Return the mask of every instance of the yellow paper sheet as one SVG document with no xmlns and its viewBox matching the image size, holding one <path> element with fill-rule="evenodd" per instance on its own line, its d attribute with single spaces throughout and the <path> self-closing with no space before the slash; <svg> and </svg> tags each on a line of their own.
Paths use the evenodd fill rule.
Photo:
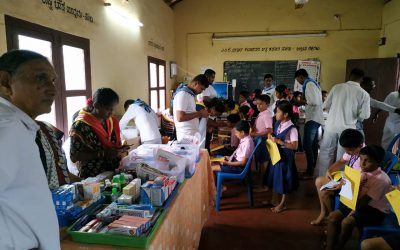
<svg viewBox="0 0 400 250">
<path fill-rule="evenodd" d="M 344 171 L 337 171 L 332 173 L 331 174 L 332 178 L 333 176 L 333 180 L 338 181 L 342 178 L 343 172 Z"/>
<path fill-rule="evenodd" d="M 267 149 L 269 153 L 271 159 L 271 163 L 274 165 L 279 162 L 279 161 L 281 158 L 279 150 L 276 143 L 269 139 L 267 139 L 266 143 Z"/>
<path fill-rule="evenodd" d="M 211 148 L 211 152 L 215 152 L 216 151 L 224 148 L 224 145 L 220 145 L 222 146 L 218 146 L 212 149 Z"/>
<path fill-rule="evenodd" d="M 211 160 L 209 161 L 214 162 L 223 162 L 225 160 L 224 157 L 213 157 L 209 159 Z"/>
<path fill-rule="evenodd" d="M 230 138 L 230 136 L 228 135 L 219 134 L 218 137 L 225 138 Z"/>
<path fill-rule="evenodd" d="M 355 211 L 358 197 L 360 183 L 361 177 L 361 172 L 350 167 L 346 165 L 345 167 L 344 176 L 347 180 L 351 182 L 352 192 L 352 199 L 350 200 L 342 196 L 340 196 L 340 201 L 345 205 L 351 209 Z"/>
<path fill-rule="evenodd" d="M 398 220 L 399 226 L 400 224 L 400 191 L 397 189 L 394 190 L 386 194 L 386 197 L 391 205 L 395 213 Z"/>
</svg>

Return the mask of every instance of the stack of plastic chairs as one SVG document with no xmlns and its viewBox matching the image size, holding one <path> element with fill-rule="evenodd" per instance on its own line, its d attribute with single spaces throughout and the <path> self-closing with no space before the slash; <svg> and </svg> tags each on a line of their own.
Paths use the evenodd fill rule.
<svg viewBox="0 0 400 250">
<path fill-rule="evenodd" d="M 223 181 L 223 180 L 228 179 L 233 179 L 246 180 L 248 189 L 248 194 L 250 206 L 253 207 L 253 190 L 251 172 L 251 166 L 252 162 L 255 152 L 261 143 L 262 138 L 259 138 L 256 143 L 256 145 L 243 170 L 241 173 L 231 173 L 217 172 L 216 177 L 217 175 L 217 184 L 216 205 L 216 210 L 219 211 L 220 209 L 220 201 L 221 189 Z"/>
</svg>

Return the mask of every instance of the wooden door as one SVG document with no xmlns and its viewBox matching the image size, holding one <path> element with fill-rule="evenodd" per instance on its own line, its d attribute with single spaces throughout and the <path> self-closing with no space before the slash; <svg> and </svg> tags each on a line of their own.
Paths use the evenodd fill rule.
<svg viewBox="0 0 400 250">
<path fill-rule="evenodd" d="M 399 58 L 375 58 L 373 59 L 353 59 L 347 60 L 346 71 L 347 80 L 351 70 L 356 67 L 364 70 L 366 76 L 372 77 L 375 81 L 376 87 L 371 93 L 371 98 L 379 101 L 383 101 L 389 93 L 397 90 L 399 78 Z M 381 140 L 385 121 L 387 117 L 387 112 L 381 111 L 375 123 L 372 120 L 373 115 L 378 111 L 375 109 L 371 109 L 371 117 L 364 121 L 364 129 L 366 140 L 366 144 L 374 144 L 381 145 Z"/>
</svg>

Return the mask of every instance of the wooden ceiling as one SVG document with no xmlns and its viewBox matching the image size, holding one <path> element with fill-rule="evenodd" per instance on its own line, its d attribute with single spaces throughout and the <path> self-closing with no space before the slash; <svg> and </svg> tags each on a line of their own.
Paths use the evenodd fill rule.
<svg viewBox="0 0 400 250">
<path fill-rule="evenodd" d="M 171 7 L 171 8 L 180 2 L 184 0 L 165 0 L 163 1 Z"/>
</svg>

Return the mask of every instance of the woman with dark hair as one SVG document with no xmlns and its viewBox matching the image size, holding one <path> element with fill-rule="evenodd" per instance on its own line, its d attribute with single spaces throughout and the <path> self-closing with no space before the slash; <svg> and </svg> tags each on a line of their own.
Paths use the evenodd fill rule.
<svg viewBox="0 0 400 250">
<path fill-rule="evenodd" d="M 94 94 L 92 100 L 88 102 L 88 106 L 80 111 L 78 116 L 75 120 L 70 131 L 71 141 L 71 147 L 70 149 L 72 162 L 76 163 L 79 171 L 79 176 L 83 178 L 92 177 L 97 175 L 105 171 L 113 171 L 119 167 L 119 163 L 122 157 L 127 151 L 127 147 L 122 147 L 120 139 L 120 128 L 117 119 L 112 116 L 115 109 L 119 101 L 118 95 L 111 88 L 100 88 Z"/>
</svg>

